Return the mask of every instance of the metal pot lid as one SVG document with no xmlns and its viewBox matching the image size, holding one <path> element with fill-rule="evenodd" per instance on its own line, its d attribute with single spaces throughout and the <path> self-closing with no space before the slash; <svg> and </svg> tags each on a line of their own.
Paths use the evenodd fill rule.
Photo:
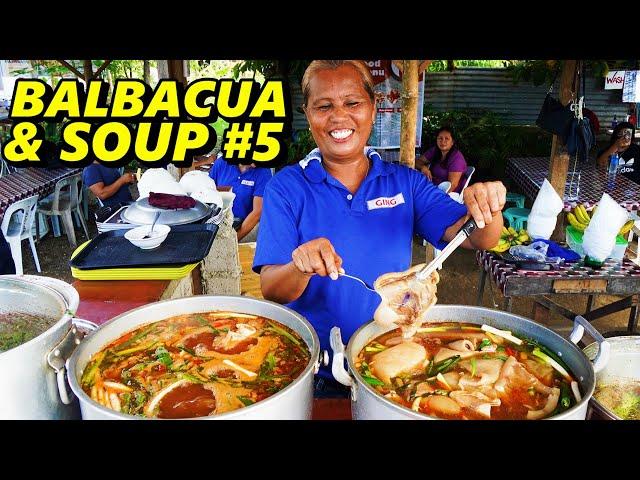
<svg viewBox="0 0 640 480">
<path fill-rule="evenodd" d="M 211 207 L 197 200 L 194 207 L 187 209 L 163 209 L 151 206 L 149 203 L 149 198 L 145 197 L 137 201 L 122 212 L 122 218 L 126 221 L 132 224 L 143 225 L 149 225 L 153 223 L 156 213 L 161 212 L 157 223 L 168 225 L 179 225 L 193 223 L 208 217 L 211 213 Z"/>
</svg>

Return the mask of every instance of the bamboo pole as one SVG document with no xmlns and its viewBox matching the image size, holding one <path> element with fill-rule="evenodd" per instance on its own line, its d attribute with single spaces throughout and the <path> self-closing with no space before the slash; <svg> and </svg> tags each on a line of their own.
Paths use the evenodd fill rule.
<svg viewBox="0 0 640 480">
<path fill-rule="evenodd" d="M 415 168 L 415 151 L 416 123 L 418 92 L 418 70 L 420 61 L 416 60 L 405 60 L 403 63 L 403 85 L 402 102 L 401 123 L 400 146 L 400 163 L 411 168 Z"/>
</svg>

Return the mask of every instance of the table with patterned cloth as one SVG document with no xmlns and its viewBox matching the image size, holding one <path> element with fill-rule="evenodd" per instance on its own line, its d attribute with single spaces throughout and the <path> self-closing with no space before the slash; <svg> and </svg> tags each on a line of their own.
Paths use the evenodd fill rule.
<svg viewBox="0 0 640 480">
<path fill-rule="evenodd" d="M 4 176 L 0 178 L 0 219 L 3 217 L 4 213 L 9 206 L 15 202 L 36 194 L 38 194 L 41 199 L 53 192 L 56 184 L 59 180 L 82 171 L 82 169 L 60 168 L 51 169 L 39 168 L 22 168 L 15 172 Z"/>
<path fill-rule="evenodd" d="M 481 268 L 477 304 L 481 306 L 484 287 L 487 275 L 491 276 L 490 281 L 498 287 L 505 297 L 504 310 L 511 311 L 513 296 L 532 296 L 537 307 L 542 306 L 549 310 L 553 310 L 570 319 L 574 318 L 578 313 L 573 312 L 549 299 L 545 295 L 558 294 L 571 294 L 588 295 L 587 312 L 581 315 L 590 321 L 615 312 L 631 308 L 627 332 L 634 332 L 637 327 L 638 303 L 640 299 L 640 266 L 626 258 L 621 262 L 607 260 L 602 268 L 594 269 L 584 265 L 582 261 L 559 266 L 557 270 L 545 271 L 518 270 L 514 264 L 507 263 L 499 255 L 486 251 L 477 251 L 476 260 Z M 594 296 L 599 294 L 620 296 L 624 298 L 592 311 Z"/>
<path fill-rule="evenodd" d="M 577 164 L 575 173 L 571 174 L 575 163 L 571 160 L 565 186 L 564 203 L 564 211 L 570 211 L 577 203 L 583 203 L 588 210 L 598 203 L 603 193 L 607 193 L 622 206 L 630 211 L 640 209 L 640 185 L 618 173 L 614 178 L 609 176 L 605 167 L 598 167 L 593 163 Z M 506 173 L 523 191 L 528 198 L 534 200 L 545 179 L 549 174 L 549 167 L 550 159 L 546 157 L 528 157 L 524 158 L 508 158 L 506 166 Z"/>
</svg>

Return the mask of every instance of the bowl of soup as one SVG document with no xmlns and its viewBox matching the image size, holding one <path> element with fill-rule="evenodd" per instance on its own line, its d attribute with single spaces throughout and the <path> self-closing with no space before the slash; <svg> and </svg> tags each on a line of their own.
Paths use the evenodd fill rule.
<svg viewBox="0 0 640 480">
<path fill-rule="evenodd" d="M 528 319 L 509 313 L 477 307 L 450 305 L 437 305 L 429 308 L 425 322 L 411 338 L 404 338 L 401 331 L 393 326 L 383 327 L 373 322 L 364 325 L 353 334 L 345 350 L 338 329 L 332 330 L 331 344 L 334 351 L 333 373 L 337 380 L 351 387 L 352 416 L 356 419 L 425 419 L 490 420 L 585 419 L 589 400 L 593 396 L 595 385 L 595 366 L 600 370 L 607 362 L 608 343 L 585 321 L 579 322 L 572 337 L 577 343 L 585 327 L 600 339 L 603 354 L 592 363 L 577 347 L 554 332 Z M 343 368 L 343 358 L 347 360 L 348 370 Z"/>
<path fill-rule="evenodd" d="M 319 367 L 319 342 L 315 331 L 303 317 L 279 304 L 247 297 L 203 295 L 153 303 L 127 312 L 106 323 L 80 346 L 69 361 L 69 382 L 74 393 L 79 399 L 83 419 L 307 419 L 311 417 L 313 390 L 313 376 Z"/>
</svg>

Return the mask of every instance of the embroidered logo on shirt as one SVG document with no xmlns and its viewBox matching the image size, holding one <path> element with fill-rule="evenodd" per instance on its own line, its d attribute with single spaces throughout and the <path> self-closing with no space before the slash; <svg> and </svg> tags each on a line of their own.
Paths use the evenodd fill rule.
<svg viewBox="0 0 640 480">
<path fill-rule="evenodd" d="M 255 181 L 251 180 L 242 180 L 241 183 L 242 185 L 253 186 L 255 185 Z"/>
<path fill-rule="evenodd" d="M 381 208 L 392 208 L 405 203 L 405 201 L 402 192 L 392 197 L 381 197 L 367 201 L 367 206 L 368 210 L 380 209 Z"/>
</svg>

